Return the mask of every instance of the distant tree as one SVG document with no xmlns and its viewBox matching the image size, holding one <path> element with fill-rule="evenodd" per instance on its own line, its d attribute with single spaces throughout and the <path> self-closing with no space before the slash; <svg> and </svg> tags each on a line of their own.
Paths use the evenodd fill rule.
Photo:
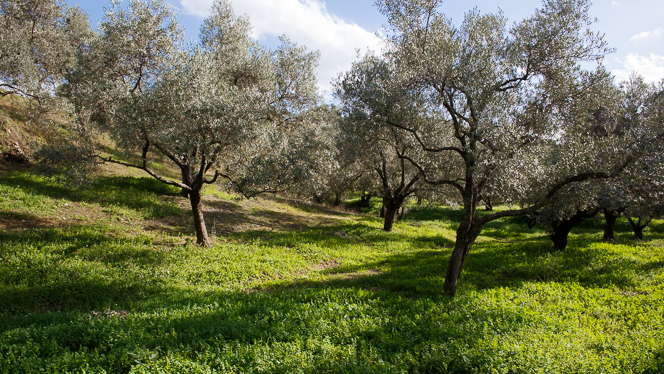
<svg viewBox="0 0 664 374">
<path fill-rule="evenodd" d="M 652 218 L 661 215 L 664 204 L 662 187 L 664 179 L 662 144 L 664 140 L 661 121 L 657 117 L 658 108 L 662 107 L 660 95 L 661 89 L 654 85 L 647 85 L 640 76 L 632 75 L 628 80 L 615 87 L 610 76 L 606 75 L 579 94 L 586 103 L 573 112 L 576 117 L 586 117 L 586 134 L 596 142 L 615 138 L 614 153 L 629 153 L 632 162 L 624 168 L 621 174 L 609 179 L 588 181 L 574 187 L 562 189 L 550 205 L 537 212 L 537 221 L 551 227 L 552 231 L 551 237 L 556 249 L 563 250 L 567 243 L 567 235 L 574 226 L 602 211 L 606 220 L 603 236 L 604 241 L 613 241 L 615 221 L 623 213 L 630 223 L 637 239 L 644 240 L 643 230 L 650 222 Z"/>
<path fill-rule="evenodd" d="M 72 8 L 60 1 L 52 0 L 11 0 L 0 2 L 0 96 L 18 96 L 20 104 L 15 108 L 20 108 L 22 128 L 30 132 L 39 134 L 38 138 L 28 141 L 29 137 L 19 136 L 8 144 L 4 144 L 2 156 L 6 159 L 21 163 L 26 163 L 40 159 L 39 148 L 44 145 L 64 143 L 71 126 L 70 116 L 72 109 L 70 105 L 55 94 L 65 80 L 65 76 L 74 68 L 78 54 L 87 48 L 94 35 L 89 25 L 86 15 L 77 7 Z"/>
<path fill-rule="evenodd" d="M 250 40 L 250 22 L 244 17 L 235 17 L 228 1 L 218 1 L 213 5 L 210 16 L 201 27 L 201 44 L 185 48 L 179 42 L 181 34 L 169 5 L 159 1 L 145 2 L 134 0 L 125 11 L 116 3 L 99 26 L 100 35 L 87 54 L 82 56 L 79 68 L 72 76 L 65 93 L 78 105 L 79 115 L 87 125 L 109 135 L 128 155 L 135 155 L 136 162 L 105 158 L 100 160 L 141 169 L 161 182 L 181 188 L 191 205 L 198 244 L 210 246 L 202 209 L 201 192 L 204 186 L 225 177 L 237 186 L 251 173 L 265 175 L 264 170 L 250 170 L 256 158 L 279 153 L 287 129 L 298 124 L 300 119 L 317 100 L 314 71 L 318 53 L 309 53 L 284 38 L 282 46 L 274 51 L 267 50 Z M 180 171 L 181 180 L 165 178 L 149 166 L 155 154 L 166 158 Z"/>
<path fill-rule="evenodd" d="M 401 156 L 417 146 L 409 135 L 398 129 L 388 125 L 385 121 L 398 122 L 408 122 L 417 121 L 419 116 L 415 111 L 417 103 L 411 100 L 407 92 L 392 85 L 398 81 L 392 75 L 394 71 L 385 60 L 369 55 L 354 64 L 351 70 L 341 75 L 336 85 L 336 95 L 342 104 L 342 128 L 339 135 L 346 137 L 346 147 L 344 152 L 352 153 L 361 170 L 375 177 L 374 187 L 369 189 L 382 197 L 383 203 L 381 214 L 384 219 L 384 231 L 391 231 L 397 213 L 401 208 L 406 198 L 414 194 L 422 187 L 423 181 L 421 171 Z"/>
<path fill-rule="evenodd" d="M 564 186 L 594 178 L 608 177 L 625 164 L 628 152 L 611 152 L 615 145 L 612 138 L 597 142 L 587 134 L 587 118 L 575 116 L 575 105 L 583 106 L 588 100 L 577 100 L 577 95 L 582 94 L 598 80 L 603 82 L 603 72 L 586 72 L 581 67 L 582 62 L 599 62 L 604 55 L 610 52 L 601 36 L 588 30 L 593 19 L 588 15 L 588 0 L 550 0 L 531 16 L 509 28 L 503 14 L 481 14 L 476 10 L 468 12 L 459 28 L 453 26 L 450 20 L 439 11 L 441 0 L 381 0 L 378 5 L 389 21 L 389 37 L 385 57 L 393 64 L 398 87 L 406 87 L 410 96 L 421 102 L 417 115 L 428 120 L 403 122 L 381 117 L 385 123 L 410 134 L 422 152 L 439 159 L 434 163 L 416 153 L 401 155 L 419 169 L 427 182 L 454 187 L 462 200 L 463 209 L 444 284 L 444 293 L 455 295 L 463 266 L 473 244 L 486 223 L 503 217 L 523 215 L 547 205 Z M 521 209 L 505 210 L 479 217 L 475 211 L 485 191 L 501 194 L 493 197 L 529 202 Z M 374 117 L 380 117 L 380 107 L 376 107 Z"/>
<path fill-rule="evenodd" d="M 328 193 L 338 173 L 338 165 L 335 158 L 337 150 L 335 142 L 338 126 L 338 112 L 335 106 L 324 105 L 314 106 L 304 113 L 299 114 L 296 121 L 281 125 L 279 131 L 273 132 L 269 140 L 269 146 L 261 147 L 261 151 L 247 161 L 246 165 L 237 164 L 231 165 L 234 176 L 230 182 L 234 188 L 246 197 L 251 197 L 264 192 L 278 193 L 308 199 L 317 196 L 321 197 Z"/>
<path fill-rule="evenodd" d="M 596 216 L 601 210 L 598 205 L 596 191 L 597 183 L 593 179 L 582 183 L 577 183 L 573 185 L 562 188 L 552 200 L 552 202 L 534 213 L 530 216 L 538 223 L 545 226 L 549 232 L 549 236 L 553 243 L 553 248 L 557 250 L 562 251 L 566 249 L 568 242 L 568 237 L 571 231 L 585 220 Z"/>
<path fill-rule="evenodd" d="M 638 156 L 635 162 L 635 167 L 629 169 L 622 183 L 622 191 L 616 196 L 616 200 L 620 201 L 624 209 L 624 214 L 632 227 L 637 240 L 645 240 L 643 229 L 648 226 L 652 219 L 664 215 L 664 80 L 657 84 L 646 84 L 641 76 L 633 75 L 621 85 L 623 95 L 622 106 L 623 114 L 621 118 L 621 132 L 627 138 L 638 139 Z"/>
</svg>

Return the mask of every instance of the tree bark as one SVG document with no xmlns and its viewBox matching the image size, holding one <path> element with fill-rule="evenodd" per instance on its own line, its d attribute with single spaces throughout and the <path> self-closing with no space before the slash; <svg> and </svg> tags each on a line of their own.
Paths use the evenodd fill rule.
<svg viewBox="0 0 664 374">
<path fill-rule="evenodd" d="M 577 211 L 574 215 L 569 218 L 556 221 L 552 223 L 553 232 L 550 236 L 554 244 L 554 248 L 560 251 L 564 251 L 568 243 L 568 235 L 574 227 L 581 223 L 584 219 L 593 217 L 597 214 L 598 210 L 588 211 L 582 210 L 584 211 Z"/>
<path fill-rule="evenodd" d="M 455 246 L 452 252 L 448 266 L 443 288 L 444 293 L 450 296 L 455 296 L 457 290 L 458 284 L 465 260 L 480 232 L 482 227 L 474 222 L 475 218 L 475 208 L 471 206 L 471 209 L 466 209 L 457 229 Z"/>
<path fill-rule="evenodd" d="M 648 226 L 651 221 L 651 219 L 645 219 L 642 223 L 642 219 L 639 217 L 637 221 L 635 222 L 631 217 L 627 216 L 627 218 L 629 222 L 632 227 L 636 239 L 640 241 L 644 241 L 645 237 L 643 233 L 643 230 Z"/>
<path fill-rule="evenodd" d="M 394 221 L 397 213 L 401 205 L 399 201 L 389 200 L 385 206 L 384 221 L 384 231 L 389 232 L 392 230 Z"/>
<path fill-rule="evenodd" d="M 201 200 L 200 189 L 196 190 L 189 191 L 189 197 L 193 214 L 196 233 L 197 239 L 197 244 L 207 247 L 211 247 L 211 243 L 207 231 L 204 219 Z"/>
<path fill-rule="evenodd" d="M 605 217 L 605 225 L 603 237 L 603 241 L 614 242 L 614 234 L 615 222 L 622 212 L 622 210 L 614 210 L 604 209 L 603 213 Z"/>
<path fill-rule="evenodd" d="M 472 172 L 470 167 L 467 170 L 467 176 L 466 187 L 464 190 L 464 204 L 463 213 L 456 232 L 456 237 L 455 246 L 452 252 L 443 286 L 443 292 L 450 296 L 455 296 L 457 289 L 460 277 L 466 258 L 482 229 L 482 225 L 477 223 L 476 210 L 479 199 L 478 193 L 474 186 Z M 471 162 L 470 166 L 474 166 Z"/>
<path fill-rule="evenodd" d="M 192 184 L 192 179 L 190 175 L 189 174 L 189 170 L 184 167 L 181 167 L 182 181 L 185 185 L 191 186 Z M 189 190 L 182 188 L 180 193 L 182 197 L 187 198 L 189 198 Z"/>
</svg>

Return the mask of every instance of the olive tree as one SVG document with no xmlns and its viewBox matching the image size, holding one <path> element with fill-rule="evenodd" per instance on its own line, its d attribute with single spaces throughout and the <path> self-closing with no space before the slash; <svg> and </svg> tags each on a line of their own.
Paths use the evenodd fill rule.
<svg viewBox="0 0 664 374">
<path fill-rule="evenodd" d="M 74 66 L 78 52 L 86 46 L 92 35 L 86 15 L 78 8 L 72 8 L 59 1 L 53 0 L 14 0 L 0 2 L 0 75 L 0 95 L 17 94 L 39 101 L 49 98 L 58 86 L 63 82 L 64 75 Z"/>
<path fill-rule="evenodd" d="M 309 199 L 316 196 L 322 196 L 331 189 L 335 189 L 339 168 L 337 160 L 336 138 L 338 130 L 338 112 L 335 107 L 323 104 L 311 108 L 300 115 L 296 122 L 282 125 L 280 131 L 271 132 L 270 147 L 263 147 L 262 151 L 247 161 L 247 165 L 234 165 L 237 172 L 229 182 L 234 189 L 247 197 L 252 197 L 265 192 L 285 194 L 293 197 Z"/>
<path fill-rule="evenodd" d="M 642 77 L 633 74 L 627 81 L 621 83 L 622 99 L 621 134 L 625 137 L 638 140 L 639 153 L 635 161 L 635 167 L 629 168 L 621 184 L 622 189 L 616 194 L 615 199 L 621 203 L 624 213 L 632 227 L 637 240 L 644 240 L 643 229 L 648 226 L 652 219 L 664 214 L 664 80 L 658 84 L 646 84 Z"/>
<path fill-rule="evenodd" d="M 633 75 L 626 81 L 622 82 L 617 86 L 613 84 L 595 84 L 593 88 L 586 91 L 597 91 L 590 97 L 595 97 L 596 106 L 585 105 L 586 114 L 589 118 L 588 134 L 596 139 L 612 137 L 618 142 L 614 152 L 621 153 L 630 152 L 633 160 L 620 174 L 612 179 L 588 181 L 583 183 L 580 188 L 568 189 L 560 193 L 551 206 L 539 212 L 538 217 L 539 221 L 547 221 L 554 228 L 552 236 L 555 247 L 561 250 L 565 248 L 567 232 L 583 220 L 603 210 L 606 222 L 603 239 L 607 241 L 613 241 L 613 229 L 617 218 L 622 214 L 626 216 L 638 240 L 644 240 L 643 230 L 650 222 L 652 218 L 662 214 L 662 209 L 664 205 L 662 185 L 664 172 L 662 158 L 663 133 L 661 120 L 658 116 L 662 106 L 661 87 L 646 84 L 641 77 Z"/>
<path fill-rule="evenodd" d="M 39 141 L 26 143 L 25 138 L 17 134 L 17 138 L 9 144 L 0 144 L 0 148 L 10 144 L 8 152 L 4 153 L 6 158 L 23 163 L 29 162 L 33 158 L 40 159 L 39 147 L 51 144 L 61 144 L 68 134 L 71 124 L 67 120 L 72 108 L 63 100 L 55 94 L 65 80 L 65 76 L 74 68 L 78 54 L 86 49 L 93 36 L 86 15 L 76 7 L 72 8 L 57 0 L 11 0 L 0 2 L 0 96 L 19 96 L 23 126 L 32 127 L 40 134 Z"/>
<path fill-rule="evenodd" d="M 422 187 L 423 181 L 421 171 L 400 155 L 415 151 L 417 146 L 410 136 L 399 129 L 388 125 L 386 121 L 396 122 L 403 121 L 416 121 L 419 117 L 416 111 L 417 107 L 416 102 L 412 100 L 406 91 L 394 85 L 398 80 L 393 78 L 394 70 L 387 61 L 375 56 L 368 55 L 354 64 L 351 70 L 341 75 L 336 83 L 336 96 L 342 104 L 342 129 L 340 133 L 344 140 L 345 152 L 352 154 L 358 169 L 373 176 L 374 184 L 370 189 L 383 198 L 381 215 L 384 219 L 384 231 L 391 231 L 397 213 L 407 198 L 417 192 Z"/>
<path fill-rule="evenodd" d="M 141 169 L 161 182 L 181 188 L 191 205 L 198 244 L 208 246 L 210 242 L 205 225 L 201 200 L 202 187 L 223 178 L 235 181 L 250 173 L 253 159 L 277 153 L 287 127 L 296 125 L 310 106 L 317 103 L 314 70 L 318 53 L 310 53 L 284 39 L 281 47 L 274 51 L 267 50 L 250 39 L 250 25 L 246 17 L 235 17 L 228 1 L 219 1 L 214 4 L 211 16 L 202 23 L 200 45 L 184 46 L 179 41 L 180 33 L 169 5 L 156 1 L 146 3 L 136 0 L 125 11 L 116 3 L 100 26 L 100 36 L 88 55 L 82 57 L 80 69 L 72 77 L 67 93 L 79 106 L 79 113 L 89 124 L 109 135 L 127 153 L 137 155 L 138 162 L 119 160 L 109 157 L 101 160 Z M 180 171 L 181 179 L 163 177 L 149 166 L 155 156 L 164 157 Z"/>
<path fill-rule="evenodd" d="M 485 223 L 504 217 L 523 215 L 545 206 L 564 186 L 591 178 L 608 177 L 625 163 L 622 156 L 610 151 L 613 146 L 612 139 L 599 146 L 587 137 L 585 119 L 570 115 L 570 108 L 578 104 L 575 95 L 593 83 L 594 74 L 581 68 L 582 63 L 600 63 L 603 56 L 610 51 L 600 35 L 589 30 L 592 19 L 588 14 L 588 0 L 548 0 L 531 16 L 509 27 L 503 14 L 481 14 L 476 9 L 467 13 L 460 27 L 456 27 L 440 10 L 441 0 L 384 0 L 379 2 L 380 9 L 387 17 L 390 25 L 386 55 L 393 65 L 401 87 L 407 87 L 411 95 L 423 101 L 418 115 L 429 119 L 413 122 L 403 122 L 384 117 L 386 123 L 407 133 L 416 141 L 423 152 L 438 158 L 436 163 L 422 161 L 415 155 L 401 155 L 420 169 L 427 182 L 454 187 L 462 203 L 462 212 L 444 284 L 444 293 L 455 295 L 465 260 Z M 505 210 L 478 217 L 476 209 L 485 191 L 498 192 L 505 198 L 528 202 L 523 208 Z"/>
</svg>

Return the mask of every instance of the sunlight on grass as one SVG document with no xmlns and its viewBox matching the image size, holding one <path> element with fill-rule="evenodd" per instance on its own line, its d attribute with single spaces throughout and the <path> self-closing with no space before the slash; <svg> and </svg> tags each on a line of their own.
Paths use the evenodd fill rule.
<svg viewBox="0 0 664 374">
<path fill-rule="evenodd" d="M 275 197 L 248 201 L 213 190 L 206 194 L 206 219 L 217 222 L 216 244 L 211 248 L 194 247 L 188 214 L 177 191 L 146 178 L 122 177 L 99 178 L 89 186 L 71 189 L 51 179 L 20 172 L 2 174 L 0 186 L 0 290 L 0 372 L 198 373 L 223 372 L 285 373 L 354 372 L 613 373 L 660 373 L 664 367 L 664 223 L 655 220 L 647 232 L 648 242 L 634 242 L 626 222 L 618 222 L 616 244 L 601 243 L 601 221 L 589 222 L 573 233 L 566 252 L 554 252 L 545 231 L 528 229 L 519 218 L 490 223 L 468 257 L 456 299 L 441 295 L 445 270 L 454 241 L 457 211 L 442 207 L 416 208 L 388 234 L 381 230 L 382 221 L 373 215 L 357 215 Z"/>
</svg>

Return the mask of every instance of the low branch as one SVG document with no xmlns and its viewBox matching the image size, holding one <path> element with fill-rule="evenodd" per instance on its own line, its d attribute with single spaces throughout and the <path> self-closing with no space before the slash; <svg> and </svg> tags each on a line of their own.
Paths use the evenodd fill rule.
<svg viewBox="0 0 664 374">
<path fill-rule="evenodd" d="M 476 223 L 481 226 L 491 221 L 505 217 L 511 217 L 524 215 L 535 211 L 547 205 L 556 194 L 564 187 L 572 183 L 585 181 L 591 179 L 605 179 L 610 178 L 618 174 L 628 166 L 632 159 L 631 157 L 628 157 L 626 161 L 612 173 L 600 172 L 590 172 L 578 174 L 562 181 L 553 186 L 545 196 L 545 197 L 536 203 L 528 207 L 516 210 L 510 210 L 498 212 L 485 216 Z"/>
<path fill-rule="evenodd" d="M 424 182 L 431 185 L 449 185 L 454 187 L 459 190 L 462 196 L 465 189 L 455 180 L 444 179 L 438 180 L 430 180 L 426 174 L 425 170 L 417 163 L 408 156 L 402 154 L 398 154 L 398 157 L 404 159 L 408 161 L 419 170 L 420 174 L 424 177 Z"/>
<path fill-rule="evenodd" d="M 190 191 L 193 189 L 189 186 L 180 182 L 173 181 L 160 176 L 150 169 L 146 167 L 124 162 L 123 161 L 113 160 L 111 157 L 105 158 L 98 155 L 96 157 L 100 159 L 103 163 L 107 162 L 122 165 L 128 167 L 139 169 L 144 171 L 154 178 L 163 183 L 181 188 Z"/>
<path fill-rule="evenodd" d="M 205 180 L 207 179 L 203 178 L 203 183 L 206 184 L 212 184 L 216 182 L 219 176 L 221 176 L 221 173 L 217 170 L 214 175 L 212 179 L 213 180 Z"/>
<path fill-rule="evenodd" d="M 390 125 L 401 129 L 411 133 L 420 145 L 423 150 L 429 152 L 436 153 L 448 151 L 453 151 L 459 153 L 463 158 L 463 154 L 461 149 L 452 146 L 448 147 L 442 147 L 438 148 L 428 147 L 423 141 L 419 135 L 416 130 L 407 127 L 397 123 L 389 120 L 385 120 L 386 123 Z"/>
<path fill-rule="evenodd" d="M 221 173 L 218 171 L 216 171 L 212 183 L 220 176 L 230 181 L 232 186 L 233 184 L 239 193 L 245 197 L 245 198 L 250 199 L 257 196 L 262 194 L 267 193 L 275 194 L 279 192 L 278 188 L 276 187 L 250 192 L 245 191 L 239 183 L 235 181 L 232 177 L 226 174 Z"/>
</svg>

